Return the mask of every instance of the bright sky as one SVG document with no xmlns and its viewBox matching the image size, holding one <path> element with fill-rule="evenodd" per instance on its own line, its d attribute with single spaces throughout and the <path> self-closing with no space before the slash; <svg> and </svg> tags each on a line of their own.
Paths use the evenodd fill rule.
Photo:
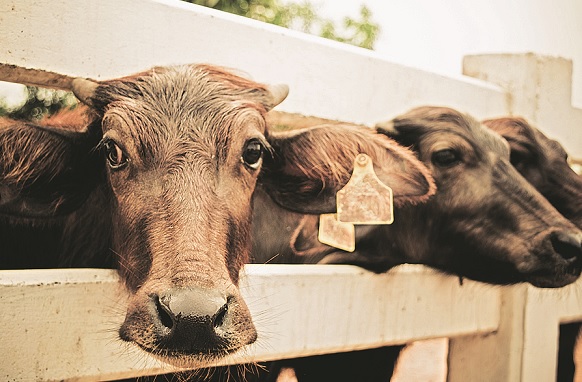
<svg viewBox="0 0 582 382">
<path fill-rule="evenodd" d="M 466 54 L 497 53 L 517 53 L 532 52 L 573 59 L 574 68 L 573 103 L 582 108 L 582 0 L 372 0 L 314 0 L 322 15 L 336 19 L 349 14 L 356 15 L 362 2 L 373 12 L 373 18 L 381 25 L 382 31 L 374 48 L 378 53 L 392 61 L 440 73 L 461 74 L 462 57 Z"/>
</svg>

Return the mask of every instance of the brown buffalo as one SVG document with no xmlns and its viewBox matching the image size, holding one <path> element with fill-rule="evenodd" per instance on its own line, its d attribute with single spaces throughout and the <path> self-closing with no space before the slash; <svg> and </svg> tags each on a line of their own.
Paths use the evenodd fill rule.
<svg viewBox="0 0 582 382">
<path fill-rule="evenodd" d="M 125 321 L 119 330 L 120 338 L 175 364 L 195 366 L 220 357 L 255 341 L 258 336 L 248 310 L 238 290 L 239 270 L 248 259 L 251 245 L 251 212 L 256 188 L 283 208 L 303 213 L 335 212 L 335 194 L 348 180 L 355 156 L 362 151 L 374 158 L 379 176 L 390 181 L 396 194 L 411 202 L 424 201 L 432 191 L 432 180 L 418 160 L 384 136 L 369 129 L 352 126 L 317 127 L 291 132 L 270 131 L 264 115 L 286 96 L 286 88 L 261 85 L 210 65 L 191 65 L 153 69 L 130 77 L 98 82 L 82 79 L 72 80 L 72 91 L 88 108 L 83 118 L 80 109 L 71 114 L 60 115 L 41 124 L 5 121 L 0 124 L 0 238 L 2 245 L 2 269 L 65 266 L 117 266 L 130 295 Z"/>
<path fill-rule="evenodd" d="M 575 173 L 568 164 L 568 155 L 559 142 L 549 138 L 522 118 L 518 117 L 503 117 L 483 121 L 484 124 L 501 135 L 508 141 L 511 151 L 511 163 L 520 173 L 529 182 L 563 215 L 575 224 L 578 228 L 582 228 L 582 177 Z M 575 372 L 574 353 L 573 349 L 580 329 L 580 323 L 563 324 L 560 329 L 560 342 L 558 360 L 557 381 L 573 381 Z"/>
</svg>

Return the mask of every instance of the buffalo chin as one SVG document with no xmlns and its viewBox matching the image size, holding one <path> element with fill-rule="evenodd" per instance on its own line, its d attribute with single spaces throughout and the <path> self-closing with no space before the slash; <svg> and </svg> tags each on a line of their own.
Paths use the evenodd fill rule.
<svg viewBox="0 0 582 382">
<path fill-rule="evenodd" d="M 493 262 L 488 263 L 482 262 L 478 262 L 477 259 L 472 259 L 479 265 L 466 268 L 458 268 L 453 271 L 439 267 L 439 270 L 444 273 L 485 283 L 497 285 L 511 285 L 526 282 L 538 288 L 558 288 L 563 287 L 575 282 L 580 276 L 582 267 L 579 260 L 569 263 L 565 262 L 555 266 L 526 272 L 520 272 L 511 263 Z M 490 272 L 495 268 L 498 272 Z"/>
<path fill-rule="evenodd" d="M 157 359 L 163 362 L 179 368 L 202 368 L 211 366 L 216 362 L 227 356 L 235 353 L 241 350 L 245 346 L 256 342 L 256 334 L 251 340 L 246 343 L 241 343 L 236 345 L 232 345 L 221 349 L 209 350 L 203 350 L 181 351 L 162 349 L 152 349 L 136 344 L 143 350 L 150 354 Z"/>
<path fill-rule="evenodd" d="M 548 274 L 544 275 L 540 273 L 540 274 L 529 275 L 526 277 L 526 281 L 536 287 L 541 288 L 558 288 L 566 286 L 575 282 L 579 278 L 580 274 L 580 268 L 577 269 L 565 274 Z"/>
</svg>

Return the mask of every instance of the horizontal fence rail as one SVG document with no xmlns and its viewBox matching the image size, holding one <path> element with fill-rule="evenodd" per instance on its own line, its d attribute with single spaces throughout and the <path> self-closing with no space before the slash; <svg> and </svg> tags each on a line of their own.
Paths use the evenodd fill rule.
<svg viewBox="0 0 582 382">
<path fill-rule="evenodd" d="M 264 83 L 288 83 L 291 95 L 277 109 L 282 111 L 371 125 L 419 105 L 433 104 L 454 107 L 484 119 L 508 114 L 523 115 L 566 146 L 579 170 L 582 159 L 582 111 L 571 106 L 572 66 L 570 60 L 526 54 L 477 55 L 465 57 L 463 76 L 448 77 L 392 63 L 368 51 L 182 2 L 170 0 L 148 0 L 52 1 L 50 6 L 35 0 L 7 0 L 0 2 L 0 63 L 102 80 L 134 73 L 153 66 L 203 62 L 235 68 Z M 450 337 L 448 381 L 543 381 L 555 379 L 558 324 L 582 319 L 582 282 L 555 290 L 544 290 L 525 285 L 494 287 L 441 274 L 420 266 L 402 266 L 380 276 L 350 266 L 301 266 L 247 265 L 240 285 L 259 332 L 259 341 L 227 359 L 223 363 L 240 363 L 368 348 L 431 338 Z M 0 360 L 0 377 L 4 380 L 94 380 L 131 377 L 173 371 L 172 367 L 119 340 L 116 333 L 125 313 L 125 293 L 114 271 L 86 269 L 76 270 L 0 271 L 0 343 L 5 354 Z M 0 71 L 0 80 L 19 81 Z"/>
<path fill-rule="evenodd" d="M 369 348 L 427 338 L 457 336 L 472 333 L 488 334 L 498 329 L 500 314 L 500 288 L 465 280 L 461 286 L 458 278 L 446 276 L 421 266 L 403 265 L 385 274 L 377 275 L 352 266 L 246 265 L 240 291 L 247 302 L 259 334 L 259 340 L 222 363 L 242 363 Z M 125 315 L 125 296 L 115 271 L 90 269 L 58 270 L 0 271 L 0 342 L 6 351 L 0 363 L 0 379 L 14 381 L 80 379 L 87 380 L 119 378 L 172 371 L 173 369 L 138 349 L 119 340 L 116 332 Z"/>
<path fill-rule="evenodd" d="M 466 280 L 461 284 L 457 277 L 447 276 L 420 265 L 402 265 L 380 276 L 352 266 L 308 265 L 246 265 L 241 280 L 241 291 L 248 304 L 259 334 L 258 342 L 221 361 L 220 365 L 253 362 L 370 348 L 431 338 L 451 337 L 449 368 L 449 381 L 484 380 L 526 381 L 552 380 L 555 368 L 556 338 L 559 323 L 582 320 L 582 282 L 560 289 L 539 289 L 526 285 L 499 287 Z M 115 271 L 94 269 L 0 271 L 0 342 L 6 351 L 0 363 L 0 378 L 12 381 L 47 380 L 102 380 L 158 374 L 177 370 L 118 338 L 117 331 L 125 316 L 125 293 Z"/>
<path fill-rule="evenodd" d="M 415 105 L 439 103 L 459 107 L 480 117 L 504 113 L 506 109 L 506 96 L 500 87 L 466 77 L 452 78 L 406 67 L 383 60 L 371 51 L 331 41 L 203 7 L 173 0 L 105 0 L 81 2 L 63 0 L 51 2 L 51 6 L 32 0 L 8 0 L 0 3 L 0 33 L 3 37 L 0 62 L 76 76 L 104 79 L 140 72 L 152 66 L 203 62 L 235 68 L 247 73 L 256 80 L 271 83 L 287 83 L 292 91 L 280 110 L 361 123 L 374 123 L 386 119 Z M 52 28 L 42 27 L 49 19 Z"/>
</svg>

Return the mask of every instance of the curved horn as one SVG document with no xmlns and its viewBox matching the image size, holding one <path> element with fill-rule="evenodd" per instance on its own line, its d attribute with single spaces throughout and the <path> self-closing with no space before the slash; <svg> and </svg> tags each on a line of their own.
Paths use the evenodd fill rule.
<svg viewBox="0 0 582 382">
<path fill-rule="evenodd" d="M 281 103 L 287 96 L 289 92 L 289 88 L 287 85 L 283 84 L 278 84 L 276 85 L 268 85 L 267 88 L 272 97 L 272 103 L 271 108 L 273 108 Z"/>
<path fill-rule="evenodd" d="M 91 98 L 93 97 L 95 90 L 99 85 L 97 82 L 88 79 L 80 78 L 74 78 L 71 83 L 71 89 L 75 96 L 82 102 L 92 107 L 92 102 Z"/>
</svg>

